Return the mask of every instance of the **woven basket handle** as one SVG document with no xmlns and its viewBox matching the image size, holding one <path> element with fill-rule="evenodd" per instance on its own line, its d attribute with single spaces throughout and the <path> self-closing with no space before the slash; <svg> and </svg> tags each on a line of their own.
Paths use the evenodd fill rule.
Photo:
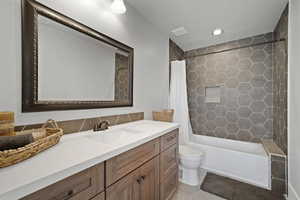
<svg viewBox="0 0 300 200">
<path fill-rule="evenodd" d="M 59 129 L 59 127 L 56 121 L 52 119 L 47 120 L 43 125 L 42 128 L 45 128 L 49 125 L 51 125 L 53 129 L 54 128 Z"/>
</svg>

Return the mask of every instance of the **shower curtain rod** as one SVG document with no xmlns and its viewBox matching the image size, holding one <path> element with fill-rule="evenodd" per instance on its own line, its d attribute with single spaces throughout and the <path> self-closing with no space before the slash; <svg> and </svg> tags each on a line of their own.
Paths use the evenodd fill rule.
<svg viewBox="0 0 300 200">
<path fill-rule="evenodd" d="M 194 57 L 204 56 L 212 54 L 222 53 L 225 52 L 235 50 L 246 48 L 257 46 L 273 43 L 282 42 L 287 40 L 285 39 L 280 39 L 278 40 L 274 40 L 266 42 L 259 43 L 250 45 L 248 45 L 240 47 L 233 48 L 217 51 L 207 53 L 203 54 L 195 55 L 191 56 L 187 56 L 183 59 L 193 58 Z"/>
</svg>

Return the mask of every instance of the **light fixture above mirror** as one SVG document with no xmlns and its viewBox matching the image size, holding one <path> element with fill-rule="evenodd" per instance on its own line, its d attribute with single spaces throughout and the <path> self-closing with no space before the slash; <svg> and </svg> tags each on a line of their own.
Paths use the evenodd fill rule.
<svg viewBox="0 0 300 200">
<path fill-rule="evenodd" d="M 113 2 L 111 6 L 112 12 L 118 14 L 124 14 L 126 11 L 126 7 L 123 0 L 113 0 Z"/>
<path fill-rule="evenodd" d="M 219 36 L 219 35 L 223 34 L 224 30 L 223 32 L 223 29 L 220 28 L 216 28 L 213 32 L 214 37 L 215 36 Z"/>
</svg>

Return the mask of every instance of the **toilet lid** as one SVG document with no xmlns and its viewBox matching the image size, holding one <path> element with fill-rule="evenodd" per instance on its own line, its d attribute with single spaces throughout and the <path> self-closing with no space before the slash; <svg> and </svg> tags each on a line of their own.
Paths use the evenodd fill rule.
<svg viewBox="0 0 300 200">
<path fill-rule="evenodd" d="M 199 149 L 191 147 L 192 146 L 183 145 L 179 145 L 179 154 L 181 157 L 196 158 L 202 157 L 204 153 Z"/>
</svg>

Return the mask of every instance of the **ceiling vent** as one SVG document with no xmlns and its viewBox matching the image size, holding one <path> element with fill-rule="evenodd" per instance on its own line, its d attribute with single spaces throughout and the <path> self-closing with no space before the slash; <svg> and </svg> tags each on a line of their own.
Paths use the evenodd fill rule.
<svg viewBox="0 0 300 200">
<path fill-rule="evenodd" d="M 184 35 L 186 35 L 188 33 L 186 29 L 184 27 L 181 27 L 177 28 L 171 31 L 172 34 L 177 37 Z"/>
</svg>

